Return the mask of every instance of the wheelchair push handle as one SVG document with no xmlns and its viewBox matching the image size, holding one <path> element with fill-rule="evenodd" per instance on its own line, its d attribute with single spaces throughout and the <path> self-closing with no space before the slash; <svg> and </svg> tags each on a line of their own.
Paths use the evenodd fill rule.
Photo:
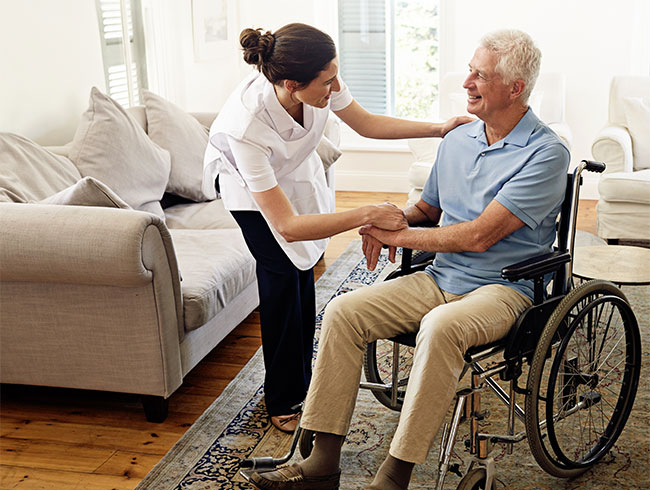
<svg viewBox="0 0 650 490">
<path fill-rule="evenodd" d="M 581 163 L 585 163 L 585 169 L 588 171 L 592 172 L 601 173 L 605 171 L 606 167 L 605 163 L 596 161 L 584 160 L 583 159 Z"/>
</svg>

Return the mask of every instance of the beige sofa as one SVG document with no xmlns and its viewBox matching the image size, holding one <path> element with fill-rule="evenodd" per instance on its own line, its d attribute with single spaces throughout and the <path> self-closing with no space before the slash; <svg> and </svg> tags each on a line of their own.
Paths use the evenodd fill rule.
<svg viewBox="0 0 650 490">
<path fill-rule="evenodd" d="M 201 157 L 207 141 L 207 128 L 215 114 L 187 115 L 151 93 L 145 99 L 146 107 L 137 107 L 126 112 L 96 90 L 73 141 L 64 147 L 45 149 L 19 136 L 0 132 L 0 202 L 0 259 L 0 382 L 111 391 L 141 394 L 147 419 L 160 422 L 166 417 L 169 397 L 182 384 L 184 376 L 258 305 L 255 265 L 236 223 L 219 200 L 200 202 Z M 159 202 L 146 197 L 153 192 L 160 199 L 165 190 L 163 203 L 183 201 L 162 210 Z M 324 158 L 336 158 L 338 151 L 329 144 Z M 153 191 L 145 187 L 157 180 L 166 181 Z M 152 144 L 156 137 L 167 150 Z M 123 161 L 133 154 L 134 163 Z"/>
</svg>

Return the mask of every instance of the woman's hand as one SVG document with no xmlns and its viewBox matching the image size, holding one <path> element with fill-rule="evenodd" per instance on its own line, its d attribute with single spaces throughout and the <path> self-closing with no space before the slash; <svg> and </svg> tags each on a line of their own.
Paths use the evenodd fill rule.
<svg viewBox="0 0 650 490">
<path fill-rule="evenodd" d="M 380 255 L 383 247 L 383 245 L 379 240 L 364 232 L 371 227 L 368 225 L 361 228 L 359 231 L 362 237 L 362 250 L 366 259 L 368 270 L 373 271 L 376 267 Z M 394 263 L 395 261 L 396 247 L 390 245 L 389 250 L 389 260 Z"/>
<path fill-rule="evenodd" d="M 394 231 L 405 228 L 409 225 L 404 214 L 403 210 L 390 203 L 386 202 L 372 207 L 370 217 L 369 224 L 382 229 Z"/>
<path fill-rule="evenodd" d="M 473 121 L 476 119 L 466 116 L 457 116 L 449 119 L 441 124 L 439 137 L 444 137 L 447 133 L 455 128 L 460 125 L 468 123 Z"/>
</svg>

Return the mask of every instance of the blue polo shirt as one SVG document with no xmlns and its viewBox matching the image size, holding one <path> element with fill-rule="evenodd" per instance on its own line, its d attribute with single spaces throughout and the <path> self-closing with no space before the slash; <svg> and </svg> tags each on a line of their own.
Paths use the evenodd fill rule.
<svg viewBox="0 0 650 490">
<path fill-rule="evenodd" d="M 555 236 L 555 224 L 565 192 L 570 153 L 560 138 L 529 109 L 512 131 L 503 139 L 491 145 L 487 143 L 484 122 L 480 120 L 458 127 L 446 135 L 439 148 L 436 161 L 423 190 L 422 199 L 429 204 L 442 210 L 441 227 L 473 220 L 479 216 L 492 200 L 497 200 L 526 225 L 498 242 L 484 252 L 437 253 L 434 263 L 426 269 L 442 290 L 457 294 L 464 294 L 484 285 L 498 283 L 511 287 L 533 299 L 533 281 L 519 281 L 515 283 L 502 279 L 500 274 L 503 267 L 551 251 Z"/>
</svg>

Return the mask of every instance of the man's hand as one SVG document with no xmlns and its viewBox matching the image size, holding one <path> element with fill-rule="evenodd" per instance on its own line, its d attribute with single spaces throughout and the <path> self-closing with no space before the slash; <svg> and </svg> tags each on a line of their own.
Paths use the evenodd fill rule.
<svg viewBox="0 0 650 490">
<path fill-rule="evenodd" d="M 373 238 L 379 242 L 383 246 L 384 244 L 389 246 L 396 247 L 395 242 L 397 236 L 401 230 L 391 231 L 380 228 L 371 225 L 367 225 L 359 229 L 359 233 L 363 236 L 369 236 Z"/>
<path fill-rule="evenodd" d="M 383 246 L 382 242 L 381 242 L 372 236 L 366 233 L 372 227 L 368 225 L 361 228 L 359 231 L 362 237 L 362 249 L 367 262 L 367 269 L 373 271 L 376 267 L 379 256 L 382 250 Z M 389 250 L 389 260 L 394 263 L 395 261 L 396 247 L 390 245 Z"/>
<path fill-rule="evenodd" d="M 468 123 L 473 121 L 476 119 L 466 116 L 457 116 L 449 119 L 442 124 L 440 131 L 440 137 L 444 137 L 447 133 L 455 128 L 460 125 Z"/>
</svg>

